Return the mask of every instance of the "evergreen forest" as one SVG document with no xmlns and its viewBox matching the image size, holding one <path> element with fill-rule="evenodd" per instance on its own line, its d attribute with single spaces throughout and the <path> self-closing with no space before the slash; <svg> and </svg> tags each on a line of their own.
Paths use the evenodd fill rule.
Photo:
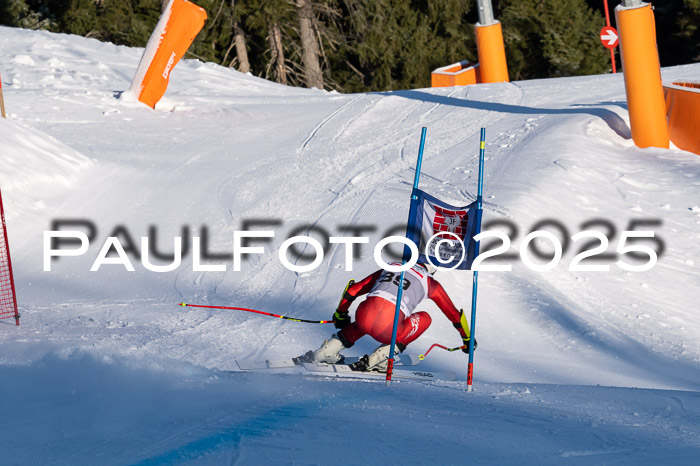
<svg viewBox="0 0 700 466">
<path fill-rule="evenodd" d="M 478 21 L 476 0 L 192 0 L 207 11 L 208 20 L 185 57 L 216 63 L 287 85 L 323 88 L 343 92 L 363 92 L 430 87 L 430 73 L 433 69 L 463 60 L 477 61 L 475 25 Z M 502 23 L 510 78 L 514 80 L 607 73 L 611 71 L 610 52 L 600 44 L 599 33 L 605 23 L 604 0 L 492 0 L 494 15 Z M 75 34 L 121 45 L 144 47 L 168 0 L 0 0 L 0 25 Z M 654 0 L 657 40 L 662 67 L 700 61 L 700 0 Z M 611 20 L 614 27 L 614 9 L 621 1 L 609 0 Z"/>
</svg>

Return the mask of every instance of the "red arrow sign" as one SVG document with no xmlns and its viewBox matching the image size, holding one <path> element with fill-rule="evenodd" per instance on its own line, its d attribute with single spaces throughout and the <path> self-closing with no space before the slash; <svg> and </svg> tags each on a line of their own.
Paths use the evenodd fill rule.
<svg viewBox="0 0 700 466">
<path fill-rule="evenodd" d="M 602 43 L 606 48 L 613 49 L 618 46 L 619 41 L 619 37 L 617 32 L 615 28 L 608 26 L 603 27 L 600 33 L 600 39 Z"/>
</svg>

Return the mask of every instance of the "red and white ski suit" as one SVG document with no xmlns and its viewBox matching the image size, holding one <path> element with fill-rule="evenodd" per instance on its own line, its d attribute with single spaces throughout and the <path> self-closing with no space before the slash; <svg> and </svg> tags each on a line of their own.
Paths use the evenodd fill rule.
<svg viewBox="0 0 700 466">
<path fill-rule="evenodd" d="M 389 344 L 391 341 L 400 273 L 379 270 L 349 287 L 338 308 L 338 313 L 347 313 L 354 299 L 359 296 L 369 294 L 368 298 L 360 304 L 356 312 L 355 321 L 338 332 L 342 342 L 352 345 L 366 334 L 383 344 Z M 461 313 L 454 305 L 444 289 L 424 268 L 417 265 L 405 272 L 401 304 L 402 315 L 399 316 L 396 341 L 404 347 L 415 340 L 428 329 L 432 321 L 430 316 L 426 311 L 414 312 L 417 305 L 426 298 L 433 300 L 447 317 L 458 329 L 463 338 L 467 336 L 460 323 Z"/>
</svg>

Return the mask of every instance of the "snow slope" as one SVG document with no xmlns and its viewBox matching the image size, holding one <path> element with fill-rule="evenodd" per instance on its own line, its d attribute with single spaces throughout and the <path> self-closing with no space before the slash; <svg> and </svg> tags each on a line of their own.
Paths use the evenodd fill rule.
<svg viewBox="0 0 700 466">
<path fill-rule="evenodd" d="M 0 371 L 4 396 L 0 402 L 1 421 L 17 440 L 4 445 L 12 464 L 131 464 L 135 463 L 268 464 L 464 463 L 575 464 L 695 464 L 700 450 L 700 319 L 697 314 L 700 255 L 700 157 L 680 150 L 636 149 L 630 138 L 622 74 L 463 87 L 349 95 L 281 86 L 211 64 L 186 59 L 172 71 L 170 89 L 154 111 L 124 96 L 143 51 L 72 36 L 0 28 L 0 67 L 9 119 L 0 121 L 0 174 L 22 316 L 21 327 L 0 320 Z M 235 359 L 293 356 L 318 345 L 333 329 L 232 311 L 179 308 L 177 302 L 241 306 L 312 319 L 329 319 L 345 282 L 373 272 L 372 246 L 393 228 L 400 234 L 406 215 L 422 126 L 429 128 L 420 188 L 447 201 L 465 204 L 475 199 L 479 128 L 487 128 L 484 223 L 499 221 L 512 240 L 512 253 L 539 222 L 560 238 L 594 227 L 609 236 L 608 254 L 614 252 L 624 229 L 653 230 L 657 239 L 641 241 L 662 253 L 649 272 L 625 272 L 608 257 L 608 272 L 575 272 L 567 269 L 584 241 L 569 245 L 559 265 L 550 272 L 533 271 L 515 256 L 512 271 L 480 273 L 475 393 L 464 393 L 465 355 L 434 350 L 420 368 L 457 371 L 461 382 L 397 382 L 388 390 L 382 382 L 312 379 L 292 375 L 232 373 Z M 109 264 L 89 272 L 107 237 L 117 235 L 130 251 L 141 251 L 140 237 L 148 236 L 162 254 L 172 254 L 174 237 L 207 236 L 207 251 L 221 255 L 206 263 L 226 265 L 226 272 L 196 272 L 189 251 L 176 270 L 162 274 L 146 270 L 137 254 L 129 256 L 135 271 Z M 344 269 L 345 249 L 332 246 L 318 269 L 299 274 L 287 270 L 276 256 L 281 242 L 292 234 L 351 236 L 358 226 L 371 238 L 350 273 Z M 85 256 L 54 259 L 49 272 L 43 271 L 43 236 L 56 220 L 77 222 L 72 227 L 95 233 Z M 273 230 L 276 236 L 234 273 L 231 257 L 233 230 Z M 460 342 L 451 325 L 430 302 L 434 324 L 409 350 L 420 354 L 433 342 L 456 346 Z M 459 307 L 470 307 L 471 273 L 442 271 L 437 275 Z M 663 69 L 664 80 L 697 79 L 700 64 Z M 362 340 L 346 354 L 359 355 L 372 351 L 376 344 Z"/>
</svg>

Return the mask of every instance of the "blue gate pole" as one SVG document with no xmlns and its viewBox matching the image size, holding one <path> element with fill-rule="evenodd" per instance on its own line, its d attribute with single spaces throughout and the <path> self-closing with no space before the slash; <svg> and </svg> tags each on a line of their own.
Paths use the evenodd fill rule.
<svg viewBox="0 0 700 466">
<path fill-rule="evenodd" d="M 475 330 L 478 279 L 478 271 L 473 271 L 472 307 L 471 312 L 470 336 L 469 349 L 469 358 L 467 376 L 467 391 L 472 392 L 475 332 Z M 476 234 L 478 235 L 481 230 L 481 224 L 483 197 L 483 173 L 485 153 L 485 128 L 481 128 L 480 141 L 479 166 L 477 203 L 476 222 Z M 479 241 L 475 245 L 474 257 L 479 256 Z"/>
<path fill-rule="evenodd" d="M 390 385 L 393 369 L 399 317 L 401 312 L 400 308 L 402 296 L 405 271 L 402 271 L 400 275 L 396 305 L 392 333 L 391 344 L 386 376 L 386 386 Z M 423 126 L 421 133 L 419 152 L 414 179 L 413 190 L 418 188 L 425 142 L 427 128 Z M 409 220 L 407 224 L 406 236 L 408 237 L 411 228 L 410 221 L 410 208 L 409 210 Z M 417 198 L 412 190 L 411 199 L 411 206 Z M 402 262 L 403 266 L 406 262 L 405 253 Z"/>
</svg>

